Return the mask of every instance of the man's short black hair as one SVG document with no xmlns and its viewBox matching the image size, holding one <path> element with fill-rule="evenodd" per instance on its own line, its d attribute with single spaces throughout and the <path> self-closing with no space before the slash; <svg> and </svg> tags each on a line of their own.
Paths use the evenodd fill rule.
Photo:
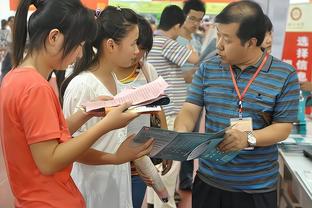
<svg viewBox="0 0 312 208">
<path fill-rule="evenodd" d="M 186 16 L 189 14 L 190 10 L 194 10 L 196 11 L 203 12 L 205 14 L 206 11 L 205 6 L 203 2 L 199 0 L 188 0 L 184 2 L 183 11 Z"/>
<path fill-rule="evenodd" d="M 256 2 L 248 1 L 239 1 L 237 2 L 233 2 L 226 6 L 215 18 L 215 22 L 218 23 L 224 24 L 239 23 L 239 28 L 237 32 L 237 36 L 241 41 L 242 45 L 252 38 L 257 38 L 257 46 L 261 45 L 264 39 L 266 31 L 265 21 L 265 17 L 262 8 Z"/>
<path fill-rule="evenodd" d="M 176 25 L 178 24 L 181 26 L 182 26 L 185 20 L 185 16 L 181 8 L 175 5 L 170 5 L 166 7 L 165 7 L 161 15 L 159 24 L 158 29 L 160 29 L 166 31 L 170 30 L 172 28 Z"/>
</svg>

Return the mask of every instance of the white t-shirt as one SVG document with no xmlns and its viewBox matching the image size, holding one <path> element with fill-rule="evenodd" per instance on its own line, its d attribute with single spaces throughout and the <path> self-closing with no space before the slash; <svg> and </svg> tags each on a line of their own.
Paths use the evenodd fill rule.
<svg viewBox="0 0 312 208">
<path fill-rule="evenodd" d="M 132 208 L 131 183 L 131 178 L 130 163 L 127 163 L 119 165 L 107 165 L 91 166 L 75 162 L 71 174 L 74 181 L 84 197 L 88 208 L 100 208 L 104 207 L 125 208 Z M 78 110 L 80 104 L 86 101 L 93 100 L 99 96 L 113 96 L 103 84 L 97 79 L 95 75 L 90 72 L 82 72 L 70 82 L 64 94 L 63 109 L 65 117 L 68 117 Z M 127 136 L 126 128 L 111 131 L 101 137 L 92 147 L 97 150 L 105 152 L 114 153 Z M 79 129 L 73 136 L 77 136 L 96 124 L 102 118 L 92 118 Z"/>
<path fill-rule="evenodd" d="M 120 82 L 116 77 L 116 79 L 117 89 L 118 87 L 121 91 L 128 88 L 136 88 L 146 84 L 151 81 L 155 80 L 159 77 L 154 67 L 150 64 L 146 62 L 144 62 L 142 68 L 137 76 L 133 82 L 125 84 Z M 149 114 L 145 114 L 141 115 L 132 121 L 127 127 L 127 131 L 128 135 L 130 135 L 134 133 L 138 133 L 143 126 L 150 126 L 150 115 Z M 147 78 L 144 76 L 148 76 Z"/>
</svg>

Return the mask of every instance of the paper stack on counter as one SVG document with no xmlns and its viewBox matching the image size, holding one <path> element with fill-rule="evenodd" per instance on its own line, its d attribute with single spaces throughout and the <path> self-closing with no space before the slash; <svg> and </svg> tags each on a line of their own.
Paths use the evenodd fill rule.
<svg viewBox="0 0 312 208">
<path fill-rule="evenodd" d="M 169 104 L 170 100 L 168 96 L 164 94 L 164 91 L 168 86 L 167 82 L 161 77 L 145 85 L 132 89 L 127 89 L 118 94 L 114 96 L 112 100 L 102 101 L 88 101 L 82 105 L 86 112 L 95 111 L 103 111 L 104 109 L 108 112 L 110 108 L 118 106 L 124 103 L 129 102 L 133 105 L 128 109 L 138 112 L 142 113 L 147 112 L 159 111 L 161 110 L 160 106 Z"/>
</svg>

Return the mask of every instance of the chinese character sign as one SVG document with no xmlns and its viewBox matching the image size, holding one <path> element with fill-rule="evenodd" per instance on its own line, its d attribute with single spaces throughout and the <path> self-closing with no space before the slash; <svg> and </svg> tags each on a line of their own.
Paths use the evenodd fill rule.
<svg viewBox="0 0 312 208">
<path fill-rule="evenodd" d="M 287 23 L 285 41 L 283 53 L 283 61 L 287 62 L 295 67 L 298 73 L 299 81 L 302 82 L 308 81 L 312 81 L 312 55 L 311 57 L 312 50 L 311 46 L 312 42 L 312 21 L 309 20 L 312 18 L 311 8 L 312 10 L 312 3 L 306 3 L 304 4 L 292 4 L 290 5 L 287 19 Z"/>
<path fill-rule="evenodd" d="M 308 81 L 312 82 L 312 46 L 311 48 L 312 40 L 312 20 L 311 22 L 312 14 L 312 1 L 309 2 L 311 3 L 293 4 L 290 5 L 287 19 L 287 23 L 285 39 L 283 54 L 283 61 L 288 63 L 295 67 L 298 74 L 299 82 L 303 82 Z M 310 114 L 312 109 L 310 108 L 306 108 L 306 113 Z"/>
<path fill-rule="evenodd" d="M 312 10 L 312 3 L 305 3 L 303 4 L 292 4 L 290 5 L 287 19 L 287 23 L 285 41 L 283 55 L 283 61 L 289 63 L 295 67 L 298 73 L 299 81 L 301 82 L 308 81 L 312 81 L 312 74 L 311 70 L 312 66 L 312 61 L 311 56 L 312 50 L 311 46 L 312 42 L 312 21 L 310 21 L 312 17 L 311 8 Z"/>
<path fill-rule="evenodd" d="M 298 73 L 299 81 L 301 82 L 308 81 L 312 81 L 312 47 L 312 32 L 288 32 L 286 33 L 285 42 L 285 46 L 283 54 L 283 61 L 288 63 L 294 66 L 296 69 Z"/>
</svg>

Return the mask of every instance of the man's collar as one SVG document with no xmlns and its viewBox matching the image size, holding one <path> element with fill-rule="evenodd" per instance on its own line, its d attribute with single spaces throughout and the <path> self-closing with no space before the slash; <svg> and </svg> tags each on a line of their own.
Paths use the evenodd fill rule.
<svg viewBox="0 0 312 208">
<path fill-rule="evenodd" d="M 268 53 L 268 57 L 265 64 L 264 65 L 261 71 L 266 72 L 268 72 L 270 68 L 272 61 L 273 57 L 269 54 Z M 262 54 L 261 58 L 258 60 L 256 64 L 250 66 L 252 66 L 256 68 L 260 67 L 261 64 L 267 53 L 265 50 Z"/>
<path fill-rule="evenodd" d="M 273 58 L 271 55 L 268 55 L 268 57 L 266 61 L 266 62 L 261 70 L 261 71 L 266 72 L 268 72 L 270 68 Z M 261 64 L 266 55 L 266 52 L 263 52 L 261 57 L 260 58 L 257 62 L 257 63 L 254 64 L 247 67 L 247 68 L 252 67 L 257 69 Z M 224 64 L 220 62 L 220 66 L 221 66 L 225 69 L 229 70 L 229 64 Z M 233 69 L 236 69 L 240 67 L 235 66 L 237 65 L 232 65 Z"/>
<path fill-rule="evenodd" d="M 165 35 L 163 31 L 158 29 L 158 31 L 157 29 L 154 33 L 154 35 L 165 36 Z"/>
</svg>

